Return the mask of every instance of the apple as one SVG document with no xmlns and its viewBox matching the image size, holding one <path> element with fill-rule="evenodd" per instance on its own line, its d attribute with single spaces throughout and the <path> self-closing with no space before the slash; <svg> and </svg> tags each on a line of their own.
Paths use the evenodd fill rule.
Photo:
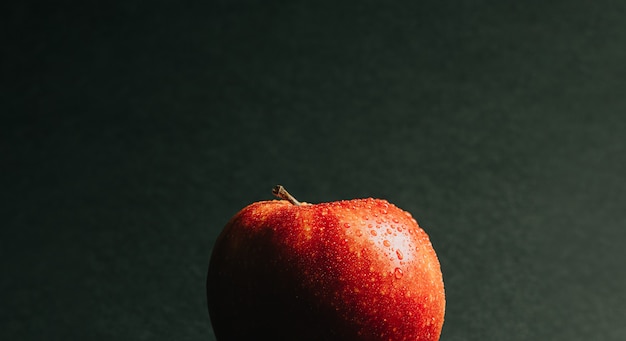
<svg viewBox="0 0 626 341">
<path fill-rule="evenodd" d="M 215 334 L 219 341 L 240 340 L 410 340 L 430 341 L 439 339 L 444 319 L 445 305 L 444 286 L 439 262 L 428 236 L 409 213 L 384 200 L 368 198 L 314 204 L 300 203 L 281 186 L 276 186 L 273 191 L 281 200 L 260 201 L 245 207 L 228 222 L 216 241 L 211 255 L 206 284 L 209 314 Z"/>
</svg>

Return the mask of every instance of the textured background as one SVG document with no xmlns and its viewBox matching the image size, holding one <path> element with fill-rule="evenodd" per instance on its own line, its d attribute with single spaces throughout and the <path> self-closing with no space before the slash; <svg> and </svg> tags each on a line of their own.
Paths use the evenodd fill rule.
<svg viewBox="0 0 626 341">
<path fill-rule="evenodd" d="M 317 202 L 368 196 L 385 198 L 412 213 L 428 232 L 442 262 L 448 302 L 442 340 L 626 340 L 626 209 L 626 2 L 618 0 L 520 1 L 397 1 L 387 5 L 377 1 L 241 1 L 113 1 L 97 5 L 67 2 L 45 5 L 14 2 L 2 11 L 0 130 L 1 175 L 0 182 L 0 338 L 6 340 L 214 340 L 205 304 L 204 282 L 212 244 L 228 218 L 252 201 L 271 199 L 271 187 L 280 182 L 302 201 Z"/>
</svg>

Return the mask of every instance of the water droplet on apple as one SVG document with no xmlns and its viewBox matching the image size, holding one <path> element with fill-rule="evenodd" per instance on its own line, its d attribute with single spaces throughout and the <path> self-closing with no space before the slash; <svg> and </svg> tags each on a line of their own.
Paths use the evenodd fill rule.
<svg viewBox="0 0 626 341">
<path fill-rule="evenodd" d="M 399 220 L 397 218 L 393 218 L 392 221 L 395 223 L 399 223 Z"/>
<path fill-rule="evenodd" d="M 403 255 L 401 251 L 400 250 L 396 250 L 396 254 L 399 260 L 402 260 L 403 259 Z"/>
<path fill-rule="evenodd" d="M 368 228 L 372 228 L 374 226 L 372 224 L 368 224 Z"/>
<path fill-rule="evenodd" d="M 397 229 L 398 232 L 402 232 L 403 228 L 400 226 L 398 226 Z"/>
<path fill-rule="evenodd" d="M 357 236 L 360 237 L 362 236 L 362 232 L 359 230 L 357 230 L 356 233 Z"/>
<path fill-rule="evenodd" d="M 385 215 L 388 213 L 387 209 L 383 209 L 385 210 L 381 210 L 381 212 L 384 216 Z"/>
<path fill-rule="evenodd" d="M 384 240 L 383 243 L 384 246 L 388 247 L 390 246 L 390 242 L 388 240 Z"/>
<path fill-rule="evenodd" d="M 376 230 L 371 230 L 370 233 L 374 236 L 378 235 L 377 234 Z"/>
<path fill-rule="evenodd" d="M 386 229 L 386 233 L 389 234 L 393 233 L 392 232 L 390 229 Z"/>
<path fill-rule="evenodd" d="M 344 227 L 346 228 L 350 228 L 350 223 L 344 223 Z"/>
<path fill-rule="evenodd" d="M 398 279 L 402 278 L 403 274 L 402 270 L 399 268 L 395 268 L 394 273 L 395 278 Z"/>
</svg>

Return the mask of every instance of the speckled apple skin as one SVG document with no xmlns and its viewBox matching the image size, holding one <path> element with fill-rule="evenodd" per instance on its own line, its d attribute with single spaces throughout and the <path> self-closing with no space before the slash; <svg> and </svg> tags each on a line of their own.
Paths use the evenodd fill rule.
<svg viewBox="0 0 626 341">
<path fill-rule="evenodd" d="M 245 207 L 230 220 L 216 242 L 211 258 L 207 280 L 208 308 L 217 340 L 410 340 L 431 341 L 439 339 L 444 319 L 445 305 L 444 286 L 439 262 L 428 236 L 411 215 L 386 201 L 375 199 L 356 199 L 347 201 L 296 206 L 284 200 L 258 202 Z"/>
</svg>

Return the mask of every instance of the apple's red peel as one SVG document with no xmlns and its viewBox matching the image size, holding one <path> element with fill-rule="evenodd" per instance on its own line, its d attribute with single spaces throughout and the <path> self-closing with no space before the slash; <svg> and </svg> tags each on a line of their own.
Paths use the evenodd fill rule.
<svg viewBox="0 0 626 341">
<path fill-rule="evenodd" d="M 219 237 L 212 254 L 207 281 L 208 305 L 215 333 L 219 340 L 241 340 L 265 338 L 311 340 L 412 340 L 433 341 L 439 339 L 445 311 L 445 296 L 439 263 L 428 237 L 410 214 L 383 200 L 365 199 L 301 205 L 281 186 L 275 186 L 273 193 L 286 201 L 264 201 L 249 205 L 233 217 Z"/>
</svg>

